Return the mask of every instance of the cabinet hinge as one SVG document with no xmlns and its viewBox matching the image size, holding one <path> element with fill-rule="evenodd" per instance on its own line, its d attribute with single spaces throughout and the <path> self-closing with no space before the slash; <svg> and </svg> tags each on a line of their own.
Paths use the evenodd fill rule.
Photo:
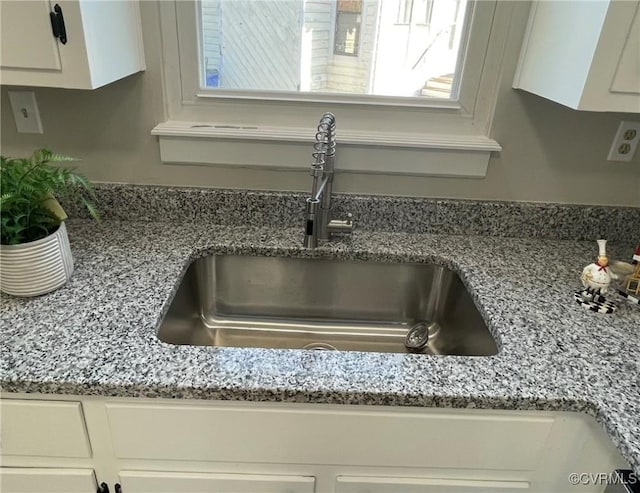
<svg viewBox="0 0 640 493">
<path fill-rule="evenodd" d="M 54 37 L 59 39 L 62 44 L 67 44 L 67 34 L 65 25 L 64 18 L 61 7 L 57 3 L 54 7 L 54 11 L 50 13 L 50 17 L 52 29 Z"/>
</svg>

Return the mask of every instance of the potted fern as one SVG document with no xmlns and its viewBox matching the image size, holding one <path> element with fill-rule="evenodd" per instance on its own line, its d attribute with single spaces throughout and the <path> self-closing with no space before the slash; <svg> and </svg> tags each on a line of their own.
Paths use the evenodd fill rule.
<svg viewBox="0 0 640 493">
<path fill-rule="evenodd" d="M 0 195 L 1 240 L 0 245 L 0 291 L 17 296 L 35 296 L 47 293 L 60 287 L 68 281 L 73 271 L 73 263 L 65 223 L 66 215 L 55 197 L 79 200 L 86 207 L 93 218 L 99 219 L 93 201 L 94 195 L 90 185 L 86 179 L 69 168 L 54 166 L 49 163 L 71 162 L 73 158 L 55 154 L 46 149 L 39 149 L 27 158 L 1 158 Z"/>
</svg>

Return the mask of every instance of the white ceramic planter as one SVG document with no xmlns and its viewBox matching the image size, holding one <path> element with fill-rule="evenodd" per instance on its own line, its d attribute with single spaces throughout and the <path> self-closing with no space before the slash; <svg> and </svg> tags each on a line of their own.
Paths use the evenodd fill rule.
<svg viewBox="0 0 640 493">
<path fill-rule="evenodd" d="M 64 285 L 71 276 L 74 266 L 65 224 L 63 221 L 57 231 L 50 235 L 37 241 L 15 245 L 0 245 L 0 291 L 16 296 L 36 296 L 50 292 Z"/>
</svg>

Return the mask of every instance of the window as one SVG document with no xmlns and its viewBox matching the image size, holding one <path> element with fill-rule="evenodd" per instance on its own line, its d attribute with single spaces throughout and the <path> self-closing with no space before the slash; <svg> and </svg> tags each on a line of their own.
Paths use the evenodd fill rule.
<svg viewBox="0 0 640 493">
<path fill-rule="evenodd" d="M 397 24 L 408 24 L 411 22 L 413 7 L 414 0 L 399 0 L 399 6 L 397 20 Z"/>
<path fill-rule="evenodd" d="M 425 25 L 430 25 L 432 21 L 433 10 L 434 4 L 434 0 L 421 0 L 423 5 L 423 21 Z M 457 11 L 454 15 L 454 18 L 457 14 Z"/>
<path fill-rule="evenodd" d="M 414 23 L 427 25 L 430 24 L 432 18 L 434 3 L 437 0 L 400 0 L 397 20 L 397 24 L 411 24 L 413 20 Z M 414 20 L 414 9 L 416 18 Z M 452 4 L 452 0 L 448 1 Z M 443 2 L 438 2 L 442 4 Z"/>
<path fill-rule="evenodd" d="M 433 33 L 412 45 L 413 37 L 402 38 L 403 46 L 381 44 L 384 22 L 396 23 L 401 0 L 158 0 L 162 34 L 168 120 L 152 130 L 160 139 L 161 158 L 167 162 L 261 166 L 305 170 L 309 160 L 308 143 L 319 115 L 328 110 L 336 113 L 341 147 L 339 170 L 385 173 L 438 174 L 450 176 L 484 176 L 490 152 L 500 150 L 500 146 L 488 137 L 502 57 L 515 2 L 460 0 L 415 0 L 401 3 L 410 5 L 408 28 Z M 455 55 L 431 74 L 435 42 L 442 52 L 449 51 L 453 35 Z M 323 53 L 323 58 L 336 60 L 330 69 L 306 54 Z M 365 66 L 366 53 L 376 54 L 375 61 Z M 330 80 L 343 80 L 340 86 L 330 86 Z M 207 17 L 207 8 L 215 10 L 217 16 Z M 412 71 L 420 76 L 409 77 L 401 70 Z M 267 24 L 276 25 L 278 29 L 267 31 Z M 354 77 L 356 68 L 365 75 Z M 401 61 L 402 70 L 391 64 Z M 387 59 L 377 55 L 386 51 Z M 369 22 L 374 28 L 367 34 Z"/>
<path fill-rule="evenodd" d="M 362 9 L 362 0 L 337 0 L 337 8 L 335 24 L 336 23 L 334 49 L 334 53 L 342 55 L 358 55 L 358 48 L 360 33 L 360 28 Z"/>
<path fill-rule="evenodd" d="M 242 90 L 357 94 L 386 96 L 455 99 L 456 79 L 466 36 L 467 0 L 414 0 L 390 0 L 201 0 L 198 5 L 199 23 L 201 88 L 215 91 Z M 434 2 L 439 4 L 438 14 L 433 21 L 433 29 L 425 27 L 424 19 Z M 399 25 L 395 20 L 398 6 L 407 23 Z M 449 35 L 455 25 L 459 26 L 453 39 Z"/>
</svg>

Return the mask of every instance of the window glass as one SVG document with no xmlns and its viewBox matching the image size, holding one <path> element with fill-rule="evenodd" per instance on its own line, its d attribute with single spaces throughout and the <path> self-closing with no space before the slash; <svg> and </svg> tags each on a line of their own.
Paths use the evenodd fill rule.
<svg viewBox="0 0 640 493">
<path fill-rule="evenodd" d="M 413 8 L 413 0 L 399 0 L 399 5 L 397 23 L 400 24 L 410 24 L 411 20 Z"/>
<path fill-rule="evenodd" d="M 335 25 L 336 25 L 334 48 L 334 54 L 349 55 L 358 55 L 358 51 L 360 28 L 361 18 L 362 0 L 338 0 Z"/>
<path fill-rule="evenodd" d="M 269 91 L 351 94 L 449 99 L 456 98 L 452 88 L 457 87 L 461 46 L 466 46 L 466 24 L 467 0 L 201 0 L 199 4 L 201 88 L 206 90 Z"/>
<path fill-rule="evenodd" d="M 422 11 L 425 25 L 426 24 L 431 24 L 431 21 L 433 12 L 433 8 L 434 0 L 421 0 L 422 6 Z"/>
</svg>

